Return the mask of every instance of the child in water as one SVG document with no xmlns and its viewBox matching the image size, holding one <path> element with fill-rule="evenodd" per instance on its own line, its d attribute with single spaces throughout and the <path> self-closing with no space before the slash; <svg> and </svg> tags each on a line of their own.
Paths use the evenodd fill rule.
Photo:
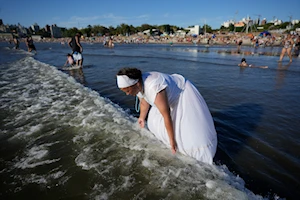
<svg viewBox="0 0 300 200">
<path fill-rule="evenodd" d="M 268 68 L 268 66 L 256 66 L 249 64 L 248 65 L 245 58 L 242 58 L 241 63 L 237 65 L 240 67 L 244 67 L 259 68 Z"/>
<path fill-rule="evenodd" d="M 67 54 L 67 59 L 65 65 L 64 63 L 64 67 L 68 65 L 71 66 L 75 65 L 74 64 L 74 60 L 72 55 L 71 54 Z"/>
</svg>

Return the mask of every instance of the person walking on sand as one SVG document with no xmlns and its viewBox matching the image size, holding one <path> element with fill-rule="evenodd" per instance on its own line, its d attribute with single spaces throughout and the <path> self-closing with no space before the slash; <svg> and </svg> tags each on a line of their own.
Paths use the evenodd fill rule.
<svg viewBox="0 0 300 200">
<path fill-rule="evenodd" d="M 284 47 L 283 47 L 281 52 L 280 59 L 279 58 L 278 62 L 282 62 L 282 60 L 285 54 L 287 53 L 288 56 L 290 60 L 289 62 L 292 62 L 292 50 L 294 42 L 291 36 L 291 34 L 288 34 L 286 38 L 283 41 Z"/>
<path fill-rule="evenodd" d="M 81 66 L 82 68 L 83 60 L 82 53 L 83 49 L 81 44 L 80 43 L 80 38 L 82 34 L 79 32 L 77 33 L 76 34 L 76 35 L 69 40 L 68 44 L 72 49 L 73 52 L 72 53 L 73 58 L 76 63 L 76 65 Z"/>
<path fill-rule="evenodd" d="M 137 96 L 140 101 L 140 115 L 138 119 L 138 123 L 142 129 L 145 127 L 147 117 L 147 127 L 158 139 L 170 148 L 174 155 L 177 151 L 183 154 L 194 158 L 199 161 L 209 164 L 213 164 L 213 158 L 216 152 L 217 146 L 217 135 L 214 124 L 213 119 L 205 101 L 195 86 L 189 80 L 185 79 L 182 75 L 176 74 L 171 75 L 158 72 L 148 72 L 142 73 L 138 68 L 121 68 L 117 74 L 117 84 L 120 90 L 124 92 L 128 95 Z"/>
</svg>

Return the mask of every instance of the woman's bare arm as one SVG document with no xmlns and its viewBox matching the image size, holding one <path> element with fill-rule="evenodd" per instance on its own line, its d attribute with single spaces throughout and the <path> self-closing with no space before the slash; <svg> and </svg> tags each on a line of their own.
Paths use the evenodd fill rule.
<svg viewBox="0 0 300 200">
<path fill-rule="evenodd" d="M 170 113 L 170 109 L 167 97 L 166 91 L 165 89 L 161 91 L 157 94 L 157 95 L 154 103 L 162 115 L 164 119 L 165 126 L 167 131 L 171 147 L 172 153 L 175 153 L 177 149 L 177 146 L 174 133 L 173 124 Z"/>
<path fill-rule="evenodd" d="M 144 99 L 143 98 L 139 98 L 140 102 L 140 115 L 138 121 L 139 124 L 141 128 L 144 128 L 145 124 L 145 119 L 148 113 L 150 106 L 148 102 Z"/>
</svg>

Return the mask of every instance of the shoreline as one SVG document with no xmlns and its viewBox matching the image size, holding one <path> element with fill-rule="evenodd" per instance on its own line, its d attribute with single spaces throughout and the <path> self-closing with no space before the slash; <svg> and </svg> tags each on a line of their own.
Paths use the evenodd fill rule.
<svg viewBox="0 0 300 200">
<path fill-rule="evenodd" d="M 215 46 L 228 47 L 231 49 L 221 51 L 217 51 L 217 53 L 235 54 L 252 55 L 280 56 L 281 50 L 277 52 L 257 52 L 260 48 L 264 48 L 283 47 L 282 42 L 284 38 L 284 34 L 275 34 L 271 37 L 265 37 L 255 36 L 251 33 L 248 34 L 244 33 L 231 33 L 233 34 L 222 35 L 224 34 L 214 35 L 209 34 L 205 35 L 200 35 L 196 37 L 186 36 L 185 37 L 181 36 L 160 36 L 138 35 L 139 34 L 128 36 L 106 36 L 86 37 L 82 36 L 80 42 L 83 43 L 90 44 L 94 43 L 99 44 L 103 44 L 105 47 L 112 48 L 115 46 L 109 47 L 104 44 L 111 38 L 113 40 L 113 44 L 136 44 L 140 45 L 145 44 L 163 44 L 172 46 L 175 45 L 199 45 L 207 48 Z M 69 37 L 59 38 L 49 38 L 33 37 L 34 43 L 42 43 L 47 42 L 59 43 L 62 45 L 68 45 Z M 10 46 L 14 44 L 10 39 L 6 38 L 0 38 L 0 42 L 8 42 Z M 252 47 L 255 49 L 252 51 L 243 51 L 243 47 Z M 299 57 L 299 51 L 293 50 L 293 57 Z M 26 42 L 24 38 L 23 38 L 18 41 L 22 42 Z M 209 50 L 198 51 L 204 53 Z M 238 43 L 241 42 L 241 45 Z"/>
</svg>

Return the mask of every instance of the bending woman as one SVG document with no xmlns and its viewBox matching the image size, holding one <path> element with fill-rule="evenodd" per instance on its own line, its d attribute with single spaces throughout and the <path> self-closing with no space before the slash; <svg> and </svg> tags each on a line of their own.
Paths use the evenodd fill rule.
<svg viewBox="0 0 300 200">
<path fill-rule="evenodd" d="M 145 119 L 148 114 L 147 124 L 149 129 L 158 139 L 171 148 L 172 153 L 181 152 L 181 153 L 192 157 L 200 161 L 211 164 L 213 163 L 213 158 L 216 152 L 217 144 L 217 136 L 212 117 L 204 99 L 192 83 L 179 74 L 168 75 L 163 73 L 153 72 L 142 73 L 138 68 L 122 68 L 117 74 L 117 83 L 119 88 L 128 95 L 138 96 L 140 103 L 140 114 L 138 121 L 141 128 L 145 128 Z"/>
</svg>

